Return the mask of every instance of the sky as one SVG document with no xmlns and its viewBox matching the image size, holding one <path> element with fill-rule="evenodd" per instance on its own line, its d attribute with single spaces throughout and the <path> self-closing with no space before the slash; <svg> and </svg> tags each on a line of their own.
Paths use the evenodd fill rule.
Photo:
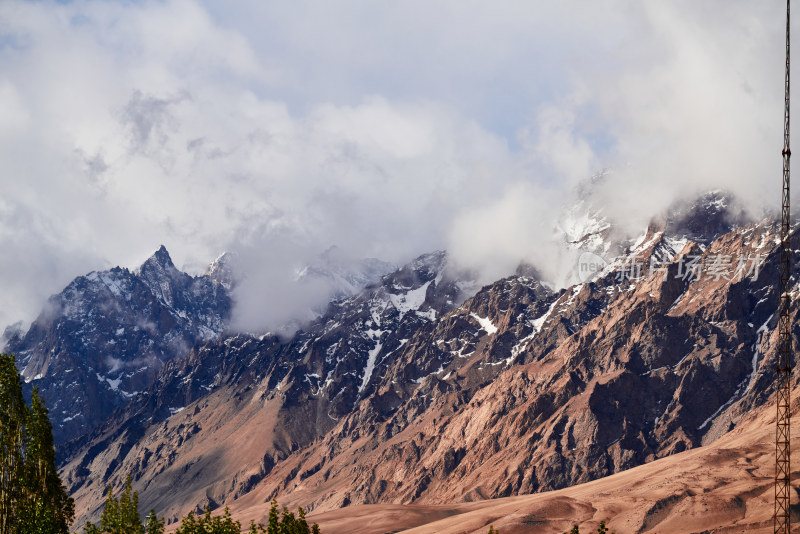
<svg viewBox="0 0 800 534">
<path fill-rule="evenodd" d="M 485 281 L 509 273 L 524 258 L 551 272 L 561 268 L 553 259 L 553 223 L 577 185 L 603 169 L 614 170 L 594 195 L 618 224 L 636 230 L 672 202 L 714 187 L 730 190 L 756 215 L 779 203 L 781 164 L 785 5 L 778 1 L 604 0 L 427 0 L 423 1 L 131 0 L 4 1 L 0 3 L 0 320 L 0 326 L 36 317 L 48 296 L 61 290 L 75 276 L 117 265 L 135 268 L 164 243 L 178 267 L 197 273 L 223 251 L 240 251 L 249 280 L 236 314 L 244 329 L 270 328 L 297 300 L 286 287 L 296 269 L 333 245 L 351 258 L 375 257 L 398 264 L 431 250 L 447 249 L 456 263 L 478 269 Z"/>
</svg>

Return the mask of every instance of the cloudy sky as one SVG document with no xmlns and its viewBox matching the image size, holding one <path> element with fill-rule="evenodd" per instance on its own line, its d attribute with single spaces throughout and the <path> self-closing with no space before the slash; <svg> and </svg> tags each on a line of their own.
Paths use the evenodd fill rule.
<svg viewBox="0 0 800 534">
<path fill-rule="evenodd" d="M 504 274 L 522 257 L 545 263 L 555 211 L 575 185 L 605 167 L 615 170 L 598 196 L 620 222 L 635 227 L 672 200 L 705 188 L 724 187 L 738 193 L 755 212 L 779 201 L 785 4 L 777 1 L 607 0 L 405 0 L 307 0 L 5 1 L 0 2 L 0 209 L 0 325 L 33 318 L 48 295 L 61 290 L 74 276 L 116 264 L 133 268 L 164 243 L 178 266 L 197 270 L 224 250 L 245 250 L 252 281 L 258 280 L 258 301 L 272 310 L 288 297 L 279 290 L 295 267 L 334 244 L 348 255 L 401 262 L 423 252 L 447 247 L 460 262 L 481 268 L 487 277 Z M 252 327 L 260 321 L 258 306 L 249 310 Z"/>
</svg>

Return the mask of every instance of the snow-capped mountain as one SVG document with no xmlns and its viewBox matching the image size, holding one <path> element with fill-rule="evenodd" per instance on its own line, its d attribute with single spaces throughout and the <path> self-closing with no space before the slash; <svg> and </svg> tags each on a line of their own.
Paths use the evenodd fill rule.
<svg viewBox="0 0 800 534">
<path fill-rule="evenodd" d="M 237 278 L 237 273 L 239 270 L 237 263 L 238 257 L 235 253 L 225 252 L 216 258 L 207 268 L 204 274 L 212 280 L 217 282 L 228 291 L 232 290 L 236 284 Z"/>
<path fill-rule="evenodd" d="M 28 387 L 38 387 L 49 408 L 56 442 L 60 443 L 85 433 L 111 414 L 115 408 L 150 386 L 164 362 L 183 356 L 195 345 L 216 338 L 225 328 L 231 312 L 231 301 L 225 281 L 230 276 L 224 268 L 218 267 L 209 275 L 193 277 L 175 268 L 166 248 L 162 247 L 135 271 L 117 267 L 106 271 L 93 272 L 75 279 L 60 293 L 51 297 L 45 309 L 25 333 L 19 330 L 7 338 L 5 350 L 15 354 L 18 367 Z"/>
<path fill-rule="evenodd" d="M 3 336 L 4 350 L 15 354 L 18 366 L 28 387 L 38 387 L 50 410 L 56 443 L 60 445 L 87 432 L 152 384 L 160 368 L 168 361 L 185 356 L 192 347 L 215 339 L 229 326 L 239 272 L 238 257 L 235 253 L 224 253 L 214 260 L 202 276 L 192 276 L 176 268 L 166 248 L 162 246 L 138 268 L 133 270 L 118 267 L 105 271 L 93 272 L 75 279 L 60 293 L 51 297 L 45 309 L 27 330 L 18 325 L 7 328 Z M 342 299 L 354 294 L 396 267 L 376 259 L 346 261 L 331 249 L 300 273 L 297 283 L 313 278 L 324 279 L 331 289 L 331 298 Z"/>
<path fill-rule="evenodd" d="M 687 201 L 674 204 L 662 218 L 661 226 L 667 235 L 689 240 L 705 245 L 722 235 L 737 227 L 754 222 L 744 209 L 738 199 L 729 193 L 719 190 L 714 190 Z"/>
</svg>

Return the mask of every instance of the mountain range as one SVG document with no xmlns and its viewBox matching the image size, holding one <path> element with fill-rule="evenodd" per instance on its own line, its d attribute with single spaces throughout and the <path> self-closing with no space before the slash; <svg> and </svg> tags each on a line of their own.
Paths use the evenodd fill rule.
<svg viewBox="0 0 800 534">
<path fill-rule="evenodd" d="M 774 220 L 748 221 L 732 198 L 715 191 L 679 205 L 630 239 L 585 200 L 571 207 L 560 224 L 567 249 L 604 257 L 602 268 L 560 289 L 541 279 L 536 269 L 522 264 L 515 274 L 478 288 L 474 274 L 452 265 L 445 251 L 429 253 L 385 274 L 386 263 L 333 299 L 316 318 L 291 335 L 235 333 L 225 329 L 232 305 L 232 277 L 219 267 L 198 278 L 177 271 L 163 248 L 134 273 L 121 268 L 78 278 L 56 297 L 26 333 L 11 335 L 5 350 L 13 351 L 25 379 L 42 390 L 56 422 L 63 477 L 76 502 L 81 522 L 98 516 L 107 484 L 118 488 L 130 473 L 143 510 L 155 509 L 173 524 L 189 510 L 227 506 L 242 519 L 265 520 L 269 500 L 306 507 L 321 517 L 359 505 L 392 503 L 419 506 L 452 506 L 568 488 L 729 439 L 770 403 L 776 336 L 778 229 Z M 659 531 L 652 517 L 630 531 Z"/>
</svg>

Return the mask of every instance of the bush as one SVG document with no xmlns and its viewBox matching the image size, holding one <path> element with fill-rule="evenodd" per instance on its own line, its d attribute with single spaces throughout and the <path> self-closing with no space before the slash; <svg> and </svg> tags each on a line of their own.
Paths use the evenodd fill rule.
<svg viewBox="0 0 800 534">
<path fill-rule="evenodd" d="M 250 534 L 319 534 L 320 530 L 318 524 L 313 524 L 310 528 L 305 517 L 305 511 L 299 507 L 297 517 L 284 506 L 279 521 L 278 506 L 276 500 L 272 499 L 267 527 L 251 522 L 250 529 Z"/>
<path fill-rule="evenodd" d="M 605 521 L 601 521 L 598 529 L 597 530 L 597 534 L 615 534 L 608 530 L 605 524 Z M 566 534 L 580 534 L 579 528 L 576 524 L 570 531 L 563 533 Z"/>
<path fill-rule="evenodd" d="M 210 507 L 207 507 L 204 516 L 195 518 L 194 513 L 190 512 L 182 521 L 181 527 L 177 529 L 175 534 L 240 534 L 241 528 L 240 522 L 232 520 L 229 509 L 225 507 L 223 516 L 212 517 Z"/>
<path fill-rule="evenodd" d="M 84 534 L 164 534 L 164 521 L 158 518 L 154 510 L 147 516 L 144 525 L 139 518 L 138 505 L 138 493 L 132 490 L 130 474 L 124 489 L 118 498 L 114 497 L 111 485 L 107 490 L 107 497 L 99 526 L 87 522 L 84 528 Z M 251 521 L 249 534 L 320 534 L 319 525 L 313 524 L 310 528 L 305 517 L 305 511 L 299 507 L 296 515 L 284 507 L 279 518 L 278 503 L 272 499 L 267 526 Z M 193 511 L 182 519 L 180 526 L 174 534 L 241 534 L 241 522 L 233 520 L 226 506 L 222 516 L 212 516 L 211 509 L 207 507 L 203 516 L 196 516 Z"/>
</svg>

